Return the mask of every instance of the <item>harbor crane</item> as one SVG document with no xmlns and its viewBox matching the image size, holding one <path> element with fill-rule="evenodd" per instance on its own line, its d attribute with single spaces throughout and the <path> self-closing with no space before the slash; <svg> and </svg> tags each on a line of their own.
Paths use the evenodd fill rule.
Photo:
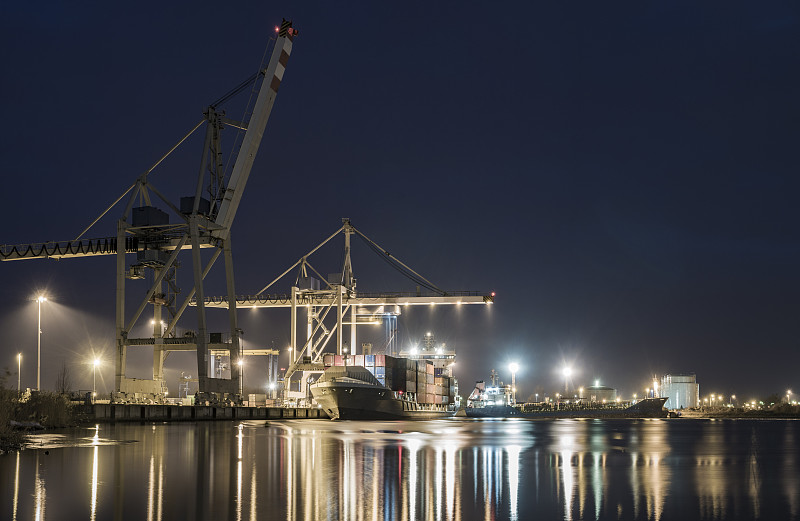
<svg viewBox="0 0 800 521">
<path fill-rule="evenodd" d="M 388 355 L 404 356 L 397 347 L 397 318 L 408 306 L 463 305 L 477 304 L 490 305 L 494 302 L 494 293 L 483 293 L 472 291 L 444 291 L 386 250 L 354 226 L 348 218 L 343 218 L 341 227 L 298 260 L 254 295 L 238 296 L 232 301 L 229 296 L 207 297 L 203 303 L 197 296 L 190 304 L 210 308 L 290 308 L 290 327 L 289 364 L 284 375 L 286 396 L 291 399 L 306 400 L 305 390 L 309 376 L 324 371 L 323 357 L 329 345 L 334 344 L 333 352 L 339 355 L 371 354 L 369 345 L 363 346 L 359 354 L 357 330 L 359 326 L 384 324 L 386 331 L 386 344 L 382 350 Z M 360 238 L 371 250 L 403 275 L 416 284 L 416 292 L 370 293 L 358 290 L 351 257 L 352 236 Z M 338 272 L 324 278 L 312 264 L 309 258 L 339 235 L 344 237 L 343 260 Z M 288 294 L 270 294 L 266 292 L 292 273 L 296 273 Z M 299 392 L 290 392 L 292 376 L 297 372 L 301 373 Z M 349 331 L 349 346 L 344 336 L 345 326 Z"/>
<path fill-rule="evenodd" d="M 115 401 L 163 401 L 166 389 L 163 370 L 165 356 L 172 351 L 197 351 L 199 398 L 204 401 L 238 403 L 241 399 L 241 370 L 239 364 L 231 364 L 231 379 L 215 378 L 209 375 L 209 353 L 226 352 L 232 361 L 242 358 L 235 304 L 228 308 L 229 336 L 209 332 L 206 319 L 204 280 L 220 256 L 224 259 L 226 292 L 235 303 L 234 275 L 231 244 L 231 229 L 292 51 L 294 37 L 298 34 L 291 21 L 284 20 L 277 29 L 268 63 L 244 82 L 210 105 L 197 125 L 151 167 L 141 174 L 125 192 L 73 240 L 67 241 L 0 246 L 0 260 L 7 261 L 43 258 L 58 259 L 115 255 L 116 259 L 116 340 Z M 206 131 L 201 164 L 192 195 L 181 197 L 178 203 L 169 200 L 153 184 L 150 175 L 159 164 L 205 123 Z M 126 377 L 127 350 L 137 346 L 153 346 L 153 379 L 139 379 Z M 232 121 L 220 108 L 225 102 L 249 87 L 253 89 L 255 100 L 248 121 Z M 87 240 L 84 235 L 125 197 L 129 197 L 122 216 L 118 219 L 115 236 Z M 185 250 L 191 251 L 193 286 L 179 303 L 176 276 L 178 255 Z M 145 279 L 146 273 L 152 281 L 132 315 L 125 311 L 127 280 Z M 234 148 L 227 163 L 234 166 L 226 170 L 222 147 L 223 128 L 234 128 L 244 132 L 237 152 Z M 196 327 L 181 336 L 176 335 L 176 327 L 193 297 L 196 301 Z M 129 336 L 150 304 L 153 310 L 152 336 L 137 339 Z M 205 264 L 200 249 L 214 249 Z M 160 201 L 170 213 L 154 206 L 154 198 Z M 134 264 L 127 265 L 128 255 L 136 257 Z"/>
</svg>

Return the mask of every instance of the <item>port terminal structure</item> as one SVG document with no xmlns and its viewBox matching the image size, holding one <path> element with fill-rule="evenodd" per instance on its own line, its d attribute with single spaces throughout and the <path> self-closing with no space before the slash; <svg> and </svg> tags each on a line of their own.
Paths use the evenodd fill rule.
<svg viewBox="0 0 800 521">
<path fill-rule="evenodd" d="M 239 360 L 246 354 L 275 354 L 273 350 L 242 351 L 235 305 L 228 310 L 229 333 L 225 339 L 221 333 L 209 333 L 206 319 L 204 281 L 219 257 L 223 257 L 227 295 L 235 295 L 231 240 L 231 228 L 281 84 L 297 32 L 290 21 L 284 20 L 271 38 L 264 56 L 269 58 L 249 78 L 207 107 L 201 120 L 162 157 L 136 179 L 133 184 L 72 241 L 0 246 L 0 260 L 57 259 L 116 256 L 116 354 L 114 403 L 163 403 L 166 392 L 163 369 L 165 358 L 170 351 L 196 351 L 198 376 L 198 398 L 201 403 L 241 404 L 241 367 L 231 363 L 230 378 L 215 378 L 209 375 L 210 357 L 226 355 L 232 360 Z M 152 181 L 152 172 L 204 124 L 206 130 L 198 177 L 177 203 L 167 199 Z M 153 346 L 153 379 L 128 378 L 126 374 L 127 350 L 139 346 Z M 127 205 L 117 221 L 116 235 L 95 239 L 85 239 L 86 233 L 127 196 Z M 179 254 L 185 250 L 191 253 L 193 285 L 186 295 L 180 295 L 176 277 Z M 242 122 L 227 117 L 222 107 L 232 97 L 249 90 L 251 96 Z M 126 312 L 127 280 L 145 280 L 149 286 L 132 315 Z M 179 336 L 176 327 L 194 297 L 199 304 L 196 308 L 196 326 Z M 142 320 L 147 306 L 152 306 L 152 336 L 134 338 L 128 335 Z M 231 146 L 229 138 L 223 139 L 223 129 L 232 129 L 236 136 Z M 127 255 L 135 256 L 135 263 L 127 264 Z M 204 259 L 201 250 L 211 249 Z M 177 222 L 171 223 L 170 216 L 177 216 Z M 223 143 L 230 152 L 223 155 Z"/>
<path fill-rule="evenodd" d="M 412 269 L 353 226 L 348 218 L 343 218 L 341 227 L 294 263 L 280 275 L 252 296 L 238 296 L 231 306 L 228 296 L 206 297 L 202 304 L 206 308 L 290 308 L 289 364 L 284 375 L 284 402 L 294 405 L 310 405 L 309 387 L 311 376 L 317 376 L 325 370 L 323 356 L 326 352 L 351 357 L 361 354 L 371 354 L 371 344 L 363 343 L 359 352 L 358 326 L 384 324 L 385 332 L 385 343 L 380 350 L 386 354 L 419 359 L 423 354 L 397 350 L 397 318 L 407 306 L 490 304 L 494 303 L 494 293 L 483 293 L 472 291 L 444 291 Z M 351 258 L 351 239 L 354 235 L 359 238 L 375 253 L 416 284 L 416 292 L 367 293 L 358 291 Z M 325 278 L 310 262 L 311 256 L 339 235 L 344 237 L 343 262 L 337 272 Z M 268 290 L 294 272 L 295 276 L 288 293 L 269 295 Z M 292 391 L 292 377 L 300 372 L 298 391 Z M 190 305 L 199 305 L 199 298 L 194 298 Z M 349 342 L 345 340 L 345 328 L 349 332 Z M 448 351 L 448 358 L 452 360 L 454 353 Z"/>
</svg>

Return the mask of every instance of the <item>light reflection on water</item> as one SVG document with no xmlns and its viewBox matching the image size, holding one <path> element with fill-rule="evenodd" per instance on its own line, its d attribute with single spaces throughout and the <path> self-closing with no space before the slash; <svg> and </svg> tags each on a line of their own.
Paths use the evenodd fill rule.
<svg viewBox="0 0 800 521">
<path fill-rule="evenodd" d="M 800 500 L 799 421 L 591 420 L 452 420 L 420 422 L 349 422 L 309 421 L 175 424 L 107 425 L 35 436 L 31 450 L 0 456 L 0 519 L 145 519 L 152 521 L 175 519 L 222 519 L 349 520 L 418 519 L 433 521 L 485 519 L 648 519 L 797 519 Z"/>
</svg>

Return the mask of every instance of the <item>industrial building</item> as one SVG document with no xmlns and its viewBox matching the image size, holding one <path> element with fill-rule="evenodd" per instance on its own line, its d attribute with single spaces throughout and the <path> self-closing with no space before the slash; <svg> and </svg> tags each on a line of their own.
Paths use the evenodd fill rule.
<svg viewBox="0 0 800 521">
<path fill-rule="evenodd" d="M 664 406 L 668 409 L 678 409 L 699 407 L 699 385 L 696 380 L 696 375 L 692 373 L 684 374 L 670 374 L 664 375 L 661 380 L 660 396 L 669 398 Z"/>
<path fill-rule="evenodd" d="M 610 387 L 598 385 L 582 388 L 580 399 L 583 400 L 587 400 L 590 402 L 610 403 L 616 401 L 617 395 L 616 389 Z"/>
</svg>

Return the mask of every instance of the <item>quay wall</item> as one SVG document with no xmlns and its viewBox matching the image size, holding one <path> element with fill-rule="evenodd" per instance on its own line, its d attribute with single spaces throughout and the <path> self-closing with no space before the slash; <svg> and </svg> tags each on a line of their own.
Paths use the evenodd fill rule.
<svg viewBox="0 0 800 521">
<path fill-rule="evenodd" d="M 328 419 L 329 417 L 324 410 L 317 408 L 246 407 L 231 407 L 168 405 L 116 404 L 95 404 L 81 406 L 80 413 L 84 420 L 98 422 L 157 421 L 190 421 L 290 419 Z"/>
</svg>

